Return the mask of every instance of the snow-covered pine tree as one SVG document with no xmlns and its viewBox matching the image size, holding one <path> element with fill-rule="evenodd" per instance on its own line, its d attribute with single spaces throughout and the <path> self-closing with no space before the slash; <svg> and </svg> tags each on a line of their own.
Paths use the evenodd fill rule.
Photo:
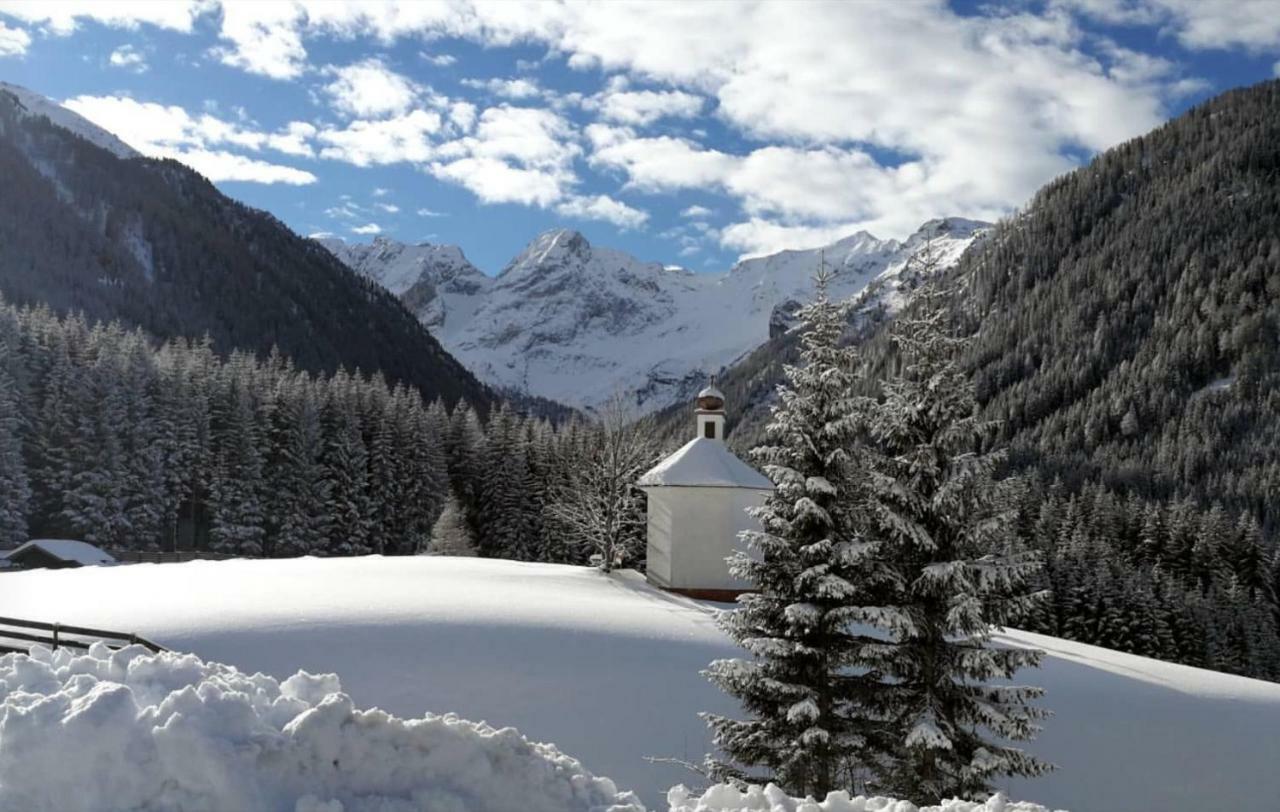
<svg viewBox="0 0 1280 812">
<path fill-rule="evenodd" d="M 466 401 L 459 401 L 450 414 L 450 425 L 445 448 L 449 479 L 451 488 L 463 511 L 473 543 L 477 543 L 481 508 L 479 500 L 480 484 L 483 477 L 484 433 L 475 410 Z"/>
<path fill-rule="evenodd" d="M 448 479 L 443 447 L 444 434 L 447 430 L 447 417 L 441 404 L 426 408 L 418 394 L 414 392 L 405 431 L 404 446 L 401 452 L 405 455 L 408 474 L 404 512 L 404 527 L 405 541 L 401 552 L 412 554 L 424 550 L 430 541 L 432 528 L 442 511 L 448 492 Z"/>
<path fill-rule="evenodd" d="M 19 407 L 18 390 L 13 377 L 8 370 L 7 358 L 9 351 L 6 343 L 0 342 L 0 544 L 7 546 L 20 544 L 27 540 L 27 518 L 31 493 L 22 452 L 22 441 L 20 433 L 22 417 Z"/>
<path fill-rule="evenodd" d="M 431 537 L 427 550 L 431 555 L 454 556 L 475 556 L 475 550 L 462 508 L 457 498 L 450 490 L 446 498 L 443 510 L 432 528 Z"/>
<path fill-rule="evenodd" d="M 912 308 L 897 318 L 890 334 L 898 354 L 896 372 L 883 382 L 883 398 L 873 420 L 872 502 L 875 532 L 882 541 L 876 556 L 891 570 L 894 587 L 874 625 L 887 641 L 870 664 L 887 693 L 880 698 L 898 737 L 888 755 L 893 767 L 879 775 L 879 790 L 922 803 L 955 796 L 972 797 L 988 792 L 994 775 L 1038 775 L 1050 767 L 1010 743 L 1032 738 L 1047 712 L 1031 703 L 1043 693 L 1039 688 L 991 683 L 1038 663 L 1042 652 L 991 646 L 990 631 L 1025 616 L 1039 597 L 1026 583 L 1039 568 L 1038 556 L 1014 537 L 1011 503 L 994 473 L 1002 454 L 984 449 L 993 427 L 978 420 L 973 384 L 958 362 L 967 339 L 955 335 L 947 320 L 946 294 L 933 283 L 916 291 Z"/>
<path fill-rule="evenodd" d="M 161 405 L 170 403 L 172 393 L 162 390 L 154 351 L 141 331 L 134 331 L 124 337 L 120 355 L 121 383 L 125 399 L 125 421 L 122 432 L 125 456 L 124 511 L 129 534 L 125 541 L 131 548 L 159 550 L 165 541 L 171 541 L 171 531 L 177 508 L 177 492 L 171 485 L 169 471 L 176 461 L 176 433 L 172 410 L 161 409 Z"/>
<path fill-rule="evenodd" d="M 711 763 L 716 778 L 778 783 L 793 795 L 823 797 L 828 790 L 860 789 L 868 768 L 888 743 L 869 691 L 879 688 L 860 670 L 868 639 L 854 626 L 877 601 L 882 572 L 873 565 L 874 546 L 861 535 L 859 515 L 864 497 L 858 442 L 868 402 L 854 395 L 859 363 L 853 349 L 840 347 L 845 309 L 827 297 L 828 273 L 818 271 L 816 298 L 797 314 L 806 323 L 799 365 L 786 367 L 786 384 L 780 387 L 764 444 L 752 453 L 776 488 L 755 514 L 763 530 L 744 534 L 752 555 L 740 554 L 731 560 L 731 571 L 759 591 L 741 597 L 738 609 L 720 614 L 720 625 L 752 658 L 715 661 L 706 672 L 714 683 L 743 702 L 747 719 L 707 714 L 715 743 L 726 757 Z"/>
<path fill-rule="evenodd" d="M 368 489 L 368 454 L 363 440 L 355 381 L 346 371 L 340 369 L 329 383 L 328 396 L 321 415 L 324 437 L 323 463 L 329 499 L 328 511 L 330 519 L 325 530 L 327 540 L 315 552 L 327 555 L 348 555 L 369 549 L 371 510 Z"/>
<path fill-rule="evenodd" d="M 398 553 L 403 542 L 400 511 L 404 502 L 408 473 L 401 454 L 401 442 L 406 433 L 399 425 L 408 418 L 404 411 L 408 403 L 397 391 L 389 391 L 384 385 L 373 387 L 375 407 L 371 413 L 370 423 L 371 439 L 368 447 L 369 457 L 369 487 L 372 522 L 370 536 L 369 551 L 378 554 L 393 554 Z"/>
<path fill-rule="evenodd" d="M 482 508 L 476 524 L 480 532 L 476 538 L 477 550 L 482 556 L 531 561 L 536 548 L 526 498 L 529 486 L 529 473 L 522 421 L 505 403 L 490 417 L 484 455 L 481 462 L 483 473 L 479 486 L 479 503 Z"/>
<path fill-rule="evenodd" d="M 267 551 L 271 555 L 284 557 L 304 555 L 323 548 L 326 528 L 330 519 L 329 485 L 321 458 L 323 447 L 320 414 L 313 385 L 304 373 L 292 373 L 278 381 L 273 419 L 273 463 L 270 467 L 271 479 L 270 495 L 276 531 Z"/>
<path fill-rule="evenodd" d="M 258 425 L 253 394 L 250 390 L 252 379 L 247 369 L 248 360 L 234 353 L 224 370 L 227 378 L 219 398 L 214 442 L 218 450 L 210 485 L 209 501 L 211 512 L 210 544 L 214 551 L 260 557 L 264 550 L 262 431 Z"/>
<path fill-rule="evenodd" d="M 87 328 L 79 316 L 73 315 L 60 322 L 46 310 L 36 316 L 39 327 L 37 340 L 43 351 L 43 374 L 38 376 L 32 396 L 39 419 L 32 423 L 32 451 L 28 475 L 33 489 L 32 522 L 48 533 L 66 537 L 73 533 L 63 514 L 66 493 L 71 489 L 76 466 L 74 455 L 77 444 L 80 405 L 87 401 L 82 392 L 87 385 L 85 368 L 81 361 L 86 352 Z"/>
<path fill-rule="evenodd" d="M 128 395 L 122 384 L 119 360 L 115 354 L 121 328 L 114 325 L 95 327 L 90 336 L 91 365 L 86 371 L 76 401 L 77 418 L 70 451 L 73 468 L 68 489 L 64 492 L 62 516 L 74 537 L 107 548 L 126 545 L 130 529 L 126 514 L 127 461 L 124 435 L 128 427 L 126 402 Z"/>
</svg>

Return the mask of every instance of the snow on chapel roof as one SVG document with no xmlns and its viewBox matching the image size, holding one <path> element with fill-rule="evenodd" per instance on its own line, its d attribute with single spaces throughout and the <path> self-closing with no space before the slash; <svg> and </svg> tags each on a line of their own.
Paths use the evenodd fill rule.
<svg viewBox="0 0 1280 812">
<path fill-rule="evenodd" d="M 761 490 L 772 490 L 773 484 L 764 476 L 730 452 L 723 442 L 702 437 L 693 439 L 642 476 L 637 483 L 642 487 L 665 486 L 737 487 Z"/>
</svg>

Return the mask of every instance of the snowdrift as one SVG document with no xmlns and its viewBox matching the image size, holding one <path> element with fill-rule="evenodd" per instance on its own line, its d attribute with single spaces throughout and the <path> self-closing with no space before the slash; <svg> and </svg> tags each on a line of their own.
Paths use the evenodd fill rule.
<svg viewBox="0 0 1280 812">
<path fill-rule="evenodd" d="M 711 660 L 740 653 L 713 624 L 714 606 L 655 590 L 634 573 L 602 574 L 585 568 L 477 559 L 369 557 L 148 564 L 0 574 L 0 615 L 138 633 L 173 649 L 282 679 L 299 671 L 338 674 L 357 708 L 378 707 L 405 719 L 446 712 L 517 729 L 532 741 L 553 742 L 592 772 L 635 792 L 649 809 L 663 809 L 669 787 L 698 780 L 680 767 L 644 761 L 647 755 L 698 762 L 711 744 L 697 712 L 736 713 L 739 708 L 698 674 Z M 1024 678 L 1047 689 L 1042 705 L 1055 712 L 1030 750 L 1059 767 L 1047 776 L 1001 784 L 1007 795 L 1078 812 L 1139 812 L 1158 809 L 1275 809 L 1280 788 L 1280 686 L 1011 630 L 997 642 L 1046 650 L 1043 667 Z"/>
<path fill-rule="evenodd" d="M 909 802 L 881 797 L 851 797 L 846 793 L 830 793 L 824 801 L 817 803 L 787 796 L 782 790 L 771 784 L 766 787 L 752 787 L 745 793 L 729 785 L 722 784 L 708 788 L 700 797 L 690 793 L 683 785 L 674 788 L 667 794 L 671 812 L 1049 812 L 1045 807 L 1031 803 L 1009 801 L 1001 794 L 983 804 L 955 799 L 946 801 L 937 806 L 917 807 Z"/>
<path fill-rule="evenodd" d="M 499 730 L 446 715 L 403 720 L 379 710 L 359 711 L 333 675 L 314 676 L 301 671 L 282 682 L 178 653 L 152 654 L 140 645 L 113 652 L 98 643 L 86 654 L 33 647 L 31 655 L 10 654 L 0 658 L 0 809 L 51 812 L 254 810 L 258 812 L 411 812 L 415 810 L 557 812 L 561 810 L 643 812 L 634 794 L 619 793 L 612 781 L 594 776 L 550 745 L 530 743 L 512 728 Z"/>
</svg>

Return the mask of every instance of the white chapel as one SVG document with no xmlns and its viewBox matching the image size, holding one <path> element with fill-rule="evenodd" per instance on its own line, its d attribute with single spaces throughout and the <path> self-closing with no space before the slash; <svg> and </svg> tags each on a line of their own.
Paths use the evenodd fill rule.
<svg viewBox="0 0 1280 812">
<path fill-rule="evenodd" d="M 647 523 L 647 580 L 662 588 L 706 599 L 733 599 L 750 586 L 730 574 L 726 560 L 734 551 L 746 548 L 738 536 L 743 530 L 759 529 L 759 522 L 747 513 L 747 509 L 761 504 L 773 488 L 771 481 L 732 453 L 724 443 L 725 425 L 724 395 L 712 384 L 697 395 L 695 416 L 698 435 L 641 477 L 637 483 L 648 496 Z"/>
</svg>

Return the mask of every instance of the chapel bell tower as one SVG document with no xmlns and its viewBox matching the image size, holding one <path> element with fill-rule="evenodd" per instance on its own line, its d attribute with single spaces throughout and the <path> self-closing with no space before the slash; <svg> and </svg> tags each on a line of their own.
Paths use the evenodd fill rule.
<svg viewBox="0 0 1280 812">
<path fill-rule="evenodd" d="M 696 416 L 697 438 L 723 441 L 725 437 L 725 425 L 724 394 L 714 386 L 714 378 L 712 383 L 698 393 L 696 400 Z"/>
</svg>

